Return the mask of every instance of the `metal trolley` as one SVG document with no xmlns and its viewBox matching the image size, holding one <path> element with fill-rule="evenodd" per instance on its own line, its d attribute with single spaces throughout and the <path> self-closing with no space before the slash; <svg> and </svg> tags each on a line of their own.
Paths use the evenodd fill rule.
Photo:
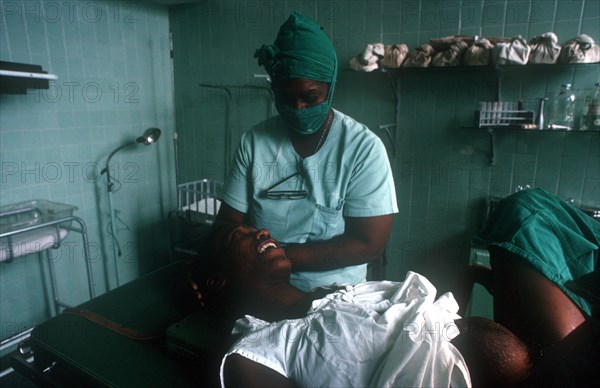
<svg viewBox="0 0 600 388">
<path fill-rule="evenodd" d="M 58 249 L 70 231 L 81 235 L 82 242 L 83 260 L 85 261 L 90 299 L 94 298 L 95 294 L 86 223 L 80 218 L 73 215 L 73 211 L 78 209 L 74 206 L 43 200 L 33 200 L 0 207 L 0 261 L 5 265 L 11 265 L 16 258 L 31 254 L 38 254 L 41 260 L 45 252 L 50 278 L 50 285 L 49 289 L 51 298 L 48 302 L 51 317 L 55 317 L 61 308 L 73 307 L 61 299 L 58 288 L 57 276 L 50 253 L 50 249 Z M 0 355 L 14 351 L 29 338 L 32 328 L 30 328 L 0 342 Z M 12 367 L 0 371 L 0 378 L 13 372 Z M 20 265 L 16 263 L 12 265 Z"/>
</svg>

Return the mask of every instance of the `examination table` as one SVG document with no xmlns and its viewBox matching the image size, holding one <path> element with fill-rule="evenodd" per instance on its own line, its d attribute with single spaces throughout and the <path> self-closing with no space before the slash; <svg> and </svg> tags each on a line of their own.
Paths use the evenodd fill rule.
<svg viewBox="0 0 600 388">
<path fill-rule="evenodd" d="M 14 356 L 10 363 L 16 371 L 41 386 L 178 386 L 218 386 L 218 368 L 222 355 L 228 346 L 231 328 L 218 317 L 198 312 L 198 306 L 188 284 L 188 272 L 184 262 L 176 262 L 71 309 L 67 309 L 57 316 L 39 325 L 32 331 L 31 336 L 21 347 L 22 352 L 29 347 L 35 360 L 29 365 L 22 356 Z"/>
</svg>

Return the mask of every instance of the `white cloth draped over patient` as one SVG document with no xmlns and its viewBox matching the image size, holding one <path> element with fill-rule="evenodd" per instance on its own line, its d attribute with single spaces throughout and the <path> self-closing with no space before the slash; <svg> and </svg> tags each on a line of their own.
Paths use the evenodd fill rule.
<svg viewBox="0 0 600 388">
<path fill-rule="evenodd" d="M 416 273 L 408 272 L 404 282 L 383 281 L 362 283 L 354 286 L 347 286 L 313 302 L 312 307 L 305 318 L 270 323 L 250 316 L 238 320 L 232 332 L 243 334 L 225 356 L 221 368 L 222 375 L 225 360 L 229 355 L 235 353 L 266 366 L 291 379 L 300 386 L 310 387 L 453 386 L 470 386 L 470 377 L 463 357 L 450 342 L 459 332 L 453 320 L 457 319 L 458 304 L 450 293 L 445 294 L 435 301 L 436 289 L 426 278 Z"/>
</svg>

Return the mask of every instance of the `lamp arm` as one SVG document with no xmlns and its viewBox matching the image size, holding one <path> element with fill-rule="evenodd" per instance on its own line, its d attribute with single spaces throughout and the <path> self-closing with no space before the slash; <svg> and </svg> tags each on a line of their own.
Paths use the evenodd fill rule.
<svg viewBox="0 0 600 388">
<path fill-rule="evenodd" d="M 138 143 L 135 141 L 131 141 L 120 146 L 111 152 L 108 157 L 106 163 L 105 168 L 108 167 L 109 163 L 111 159 L 116 153 L 122 149 L 132 145 L 134 145 Z"/>
<path fill-rule="evenodd" d="M 101 170 L 101 174 L 102 174 L 106 173 L 107 177 L 107 191 L 110 192 L 112 191 L 112 187 L 113 185 L 111 181 L 110 174 L 109 164 L 112 157 L 119 151 L 124 148 L 134 145 L 138 144 L 137 143 L 136 141 L 132 141 L 124 144 L 118 147 L 109 154 L 106 161 L 105 167 Z"/>
</svg>

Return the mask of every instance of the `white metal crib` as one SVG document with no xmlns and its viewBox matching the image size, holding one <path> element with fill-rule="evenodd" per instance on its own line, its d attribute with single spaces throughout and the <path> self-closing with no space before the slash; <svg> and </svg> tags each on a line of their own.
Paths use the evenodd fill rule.
<svg viewBox="0 0 600 388">
<path fill-rule="evenodd" d="M 177 185 L 177 207 L 179 216 L 185 219 L 187 223 L 192 225 L 197 224 L 212 224 L 219 210 L 221 204 L 222 182 L 206 179 L 199 180 L 182 183 Z"/>
<path fill-rule="evenodd" d="M 215 220 L 221 204 L 221 198 L 223 186 L 222 182 L 208 179 L 202 179 L 181 183 L 177 185 L 177 210 L 174 212 L 180 228 L 180 238 L 173 246 L 173 251 L 176 256 L 195 257 L 198 255 L 198 250 L 208 233 L 211 226 Z"/>
</svg>

